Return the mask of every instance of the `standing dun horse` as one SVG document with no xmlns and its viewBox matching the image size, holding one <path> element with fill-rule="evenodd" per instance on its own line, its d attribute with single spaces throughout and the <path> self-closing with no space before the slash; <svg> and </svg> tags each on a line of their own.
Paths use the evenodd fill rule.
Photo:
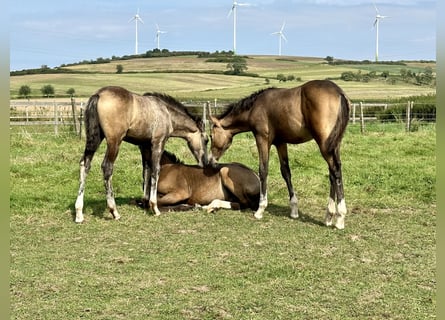
<svg viewBox="0 0 445 320">
<path fill-rule="evenodd" d="M 201 167 L 194 165 L 188 165 L 183 163 L 173 154 L 165 150 L 161 159 L 161 166 L 157 194 L 158 192 L 158 204 L 160 208 L 168 206 L 178 207 L 184 209 L 200 205 L 209 212 L 219 208 L 232 209 L 243 209 L 250 208 L 257 211 L 260 191 L 260 183 L 257 174 L 249 168 L 239 163 L 235 163 L 219 164 L 215 166 L 209 166 Z"/>
<path fill-rule="evenodd" d="M 116 220 L 120 218 L 115 202 L 112 185 L 113 165 L 117 157 L 121 142 L 125 141 L 139 146 L 142 157 L 143 171 L 143 201 L 145 205 L 149 205 L 156 215 L 160 214 L 157 204 L 157 190 L 160 167 L 160 160 L 168 137 L 179 137 L 186 140 L 190 149 L 200 166 L 207 165 L 207 137 L 203 125 L 203 121 L 199 118 L 191 116 L 183 105 L 170 96 L 157 93 L 147 93 L 142 96 L 131 92 L 121 87 L 110 86 L 99 89 L 88 101 L 85 111 L 86 147 L 80 161 L 80 185 L 75 205 L 76 213 L 75 222 L 80 223 L 84 220 L 83 209 L 83 203 L 86 178 L 91 166 L 93 156 L 104 138 L 106 139 L 107 147 L 102 164 L 102 168 L 105 184 L 107 204 L 111 214 Z"/>
<path fill-rule="evenodd" d="M 293 219 L 298 217 L 297 197 L 294 192 L 291 180 L 291 173 L 288 162 L 288 154 L 287 143 L 298 144 L 315 139 L 322 155 L 328 164 L 330 185 L 330 194 L 325 221 L 327 226 L 334 224 L 336 228 L 343 229 L 345 217 L 347 211 L 344 195 L 340 156 L 340 144 L 349 119 L 350 107 L 350 102 L 341 88 L 332 82 L 325 80 L 316 80 L 305 83 L 301 86 L 289 89 L 277 88 L 270 88 L 259 91 L 236 103 L 229 105 L 226 111 L 220 116 L 210 118 L 213 124 L 211 135 L 211 162 L 215 163 L 230 146 L 234 135 L 242 132 L 253 131 L 259 155 L 259 171 L 261 191 L 258 210 L 254 213 L 257 219 L 261 219 L 268 203 L 267 194 L 267 183 L 269 156 L 271 144 L 276 147 L 280 162 L 280 170 L 288 188 L 291 210 L 290 215 Z"/>
</svg>

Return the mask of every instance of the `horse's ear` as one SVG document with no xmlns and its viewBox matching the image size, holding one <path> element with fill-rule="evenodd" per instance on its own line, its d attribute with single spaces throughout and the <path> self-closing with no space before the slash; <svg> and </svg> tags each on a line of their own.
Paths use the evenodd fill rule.
<svg viewBox="0 0 445 320">
<path fill-rule="evenodd" d="M 209 115 L 209 119 L 213 126 L 221 127 L 220 121 L 215 117 L 211 115 Z"/>
</svg>

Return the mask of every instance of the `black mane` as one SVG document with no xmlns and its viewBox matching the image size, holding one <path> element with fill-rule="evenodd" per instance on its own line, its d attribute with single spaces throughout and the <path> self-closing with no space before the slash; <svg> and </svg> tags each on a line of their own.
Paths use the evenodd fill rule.
<svg viewBox="0 0 445 320">
<path fill-rule="evenodd" d="M 143 96 L 150 96 L 155 97 L 161 100 L 167 104 L 167 106 L 168 106 L 172 107 L 181 112 L 186 114 L 189 117 L 195 121 L 199 128 L 203 128 L 203 122 L 201 118 L 199 116 L 191 114 L 183 104 L 171 96 L 166 94 L 155 92 L 148 92 L 143 94 Z"/>
<path fill-rule="evenodd" d="M 225 110 L 221 115 L 217 116 L 218 119 L 221 119 L 225 117 L 230 114 L 234 116 L 238 115 L 239 114 L 252 108 L 253 105 L 256 100 L 260 95 L 266 91 L 273 89 L 276 89 L 273 87 L 269 87 L 257 91 L 250 95 L 237 102 L 229 104 Z"/>
<path fill-rule="evenodd" d="M 183 161 L 182 161 L 174 154 L 164 149 L 163 156 L 166 156 L 169 160 L 171 162 L 177 164 L 183 164 Z"/>
</svg>

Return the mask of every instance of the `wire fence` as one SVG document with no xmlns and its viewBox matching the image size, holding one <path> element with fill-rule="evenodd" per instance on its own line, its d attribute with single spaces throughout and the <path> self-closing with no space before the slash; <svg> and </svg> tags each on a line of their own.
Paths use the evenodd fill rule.
<svg viewBox="0 0 445 320">
<path fill-rule="evenodd" d="M 44 101 L 34 101 L 22 100 L 10 102 L 10 134 L 37 134 L 41 133 L 68 134 L 78 135 L 80 139 L 84 136 L 83 115 L 87 100 L 71 98 L 62 100 Z M 366 103 L 360 102 L 352 104 L 350 123 L 351 130 L 359 130 L 362 134 L 368 132 L 386 132 L 399 131 L 411 132 L 420 130 L 425 127 L 435 127 L 436 114 L 434 110 L 422 108 L 422 104 L 410 102 L 402 104 L 374 103 Z M 225 105 L 219 104 L 215 101 L 194 102 L 183 102 L 191 113 L 207 119 L 208 114 L 219 114 L 224 111 Z"/>
</svg>

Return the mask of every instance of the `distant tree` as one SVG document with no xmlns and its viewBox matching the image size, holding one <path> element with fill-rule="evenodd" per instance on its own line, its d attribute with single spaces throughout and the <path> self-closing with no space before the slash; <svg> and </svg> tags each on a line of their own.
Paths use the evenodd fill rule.
<svg viewBox="0 0 445 320">
<path fill-rule="evenodd" d="M 47 97 L 54 96 L 55 91 L 53 86 L 48 84 L 48 85 L 43 86 L 41 89 L 42 94 Z"/>
<path fill-rule="evenodd" d="M 227 68 L 229 69 L 229 73 L 237 75 L 242 74 L 248 69 L 246 60 L 243 58 L 239 57 L 235 57 L 232 61 L 227 64 Z"/>
<path fill-rule="evenodd" d="M 287 81 L 287 77 L 283 74 L 277 74 L 277 80 L 280 82 L 285 82 Z"/>
<path fill-rule="evenodd" d="M 353 81 L 355 80 L 355 76 L 353 72 L 351 71 L 346 71 L 341 74 L 341 79 L 345 81 Z"/>
<path fill-rule="evenodd" d="M 116 72 L 117 74 L 121 74 L 122 73 L 124 68 L 123 67 L 121 64 L 118 64 L 116 67 Z"/>
<path fill-rule="evenodd" d="M 287 81 L 294 81 L 295 80 L 295 76 L 293 75 L 288 75 L 287 77 Z"/>
<path fill-rule="evenodd" d="M 75 95 L 75 89 L 73 88 L 69 88 L 66 93 L 72 97 Z"/>
<path fill-rule="evenodd" d="M 328 56 L 324 59 L 329 63 L 332 63 L 334 61 L 334 57 L 330 56 Z"/>
<path fill-rule="evenodd" d="M 27 85 L 22 85 L 19 90 L 19 94 L 20 96 L 25 98 L 29 98 L 31 92 L 31 88 Z"/>
<path fill-rule="evenodd" d="M 265 80 L 265 84 L 269 85 L 270 83 L 270 82 L 269 78 L 266 78 Z"/>
</svg>

